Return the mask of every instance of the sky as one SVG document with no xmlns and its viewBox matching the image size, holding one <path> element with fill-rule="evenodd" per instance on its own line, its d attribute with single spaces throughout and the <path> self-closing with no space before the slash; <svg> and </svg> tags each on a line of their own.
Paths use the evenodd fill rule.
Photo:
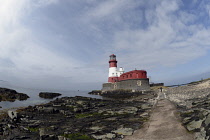
<svg viewBox="0 0 210 140">
<path fill-rule="evenodd" d="M 163 82 L 167 85 L 174 84 L 179 84 L 210 77 L 210 1 L 208 0 L 117 0 L 0 0 L 0 84 L 5 83 L 9 85 L 34 88 L 47 89 L 82 90 L 101 89 L 103 83 L 108 81 L 108 62 L 110 54 L 116 54 L 119 67 L 124 67 L 125 71 L 130 71 L 136 69 L 141 69 L 146 70 L 151 82 Z"/>
</svg>

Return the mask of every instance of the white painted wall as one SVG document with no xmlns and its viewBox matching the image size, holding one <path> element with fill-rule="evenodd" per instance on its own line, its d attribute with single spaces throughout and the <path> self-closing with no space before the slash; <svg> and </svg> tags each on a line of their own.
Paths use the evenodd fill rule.
<svg viewBox="0 0 210 140">
<path fill-rule="evenodd" d="M 117 67 L 110 67 L 109 70 L 109 77 L 116 77 L 117 76 L 118 78 Z"/>
<path fill-rule="evenodd" d="M 122 68 L 121 67 L 118 71 L 117 68 L 118 67 L 110 67 L 109 70 L 109 77 L 120 77 L 120 75 L 124 73 L 124 69 Z"/>
<path fill-rule="evenodd" d="M 118 73 L 119 76 L 124 73 L 124 68 L 120 67 Z"/>
</svg>

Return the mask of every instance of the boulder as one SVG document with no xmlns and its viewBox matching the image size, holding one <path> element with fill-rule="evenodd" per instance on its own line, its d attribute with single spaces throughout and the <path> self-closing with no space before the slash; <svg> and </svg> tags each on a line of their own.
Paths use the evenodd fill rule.
<svg viewBox="0 0 210 140">
<path fill-rule="evenodd" d="M 210 114 L 206 117 L 205 124 L 207 127 L 210 123 Z"/>
<path fill-rule="evenodd" d="M 196 132 L 195 135 L 195 139 L 197 140 L 207 140 L 209 138 L 206 139 L 206 132 L 203 127 L 200 131 L 201 132 Z"/>
<path fill-rule="evenodd" d="M 61 95 L 63 94 L 57 93 L 44 92 L 40 92 L 39 95 L 39 97 L 47 99 L 52 99 Z"/>
<path fill-rule="evenodd" d="M 120 128 L 112 132 L 123 135 L 128 135 L 128 136 L 133 134 L 134 130 L 131 128 Z"/>
<path fill-rule="evenodd" d="M 125 107 L 124 109 L 120 110 L 118 114 L 126 114 L 124 113 L 136 114 L 136 113 L 138 110 L 138 108 L 134 107 Z"/>
<path fill-rule="evenodd" d="M 187 118 L 183 118 L 182 123 L 184 124 L 189 123 L 192 118 L 190 117 L 185 117 Z"/>
<path fill-rule="evenodd" d="M 99 131 L 100 131 L 105 127 L 99 126 L 92 126 L 94 127 L 90 127 L 90 129 L 96 132 Z"/>
<path fill-rule="evenodd" d="M 17 112 L 13 110 L 9 110 L 8 112 L 8 116 L 12 119 L 17 119 L 18 117 L 18 113 Z"/>
<path fill-rule="evenodd" d="M 55 109 L 57 108 L 52 107 L 45 107 L 37 109 L 40 111 L 38 112 L 42 112 L 51 114 L 55 113 L 59 113 L 59 110 Z"/>
<path fill-rule="evenodd" d="M 195 121 L 195 120 L 187 124 L 187 127 L 188 131 L 195 131 L 201 128 L 201 127 L 203 120 Z"/>
<path fill-rule="evenodd" d="M 151 109 L 151 106 L 148 104 L 142 104 L 141 108 L 144 109 Z"/>
<path fill-rule="evenodd" d="M 100 139 L 104 140 L 103 139 L 105 140 L 110 139 L 114 139 L 116 136 L 116 134 L 110 133 L 106 133 L 108 134 L 100 135 L 93 135 L 91 136 L 98 140 L 102 140 Z"/>
</svg>

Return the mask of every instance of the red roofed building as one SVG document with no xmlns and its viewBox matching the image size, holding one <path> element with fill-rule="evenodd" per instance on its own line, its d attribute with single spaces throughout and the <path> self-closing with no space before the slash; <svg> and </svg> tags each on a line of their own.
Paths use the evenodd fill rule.
<svg viewBox="0 0 210 140">
<path fill-rule="evenodd" d="M 131 79 L 146 79 L 147 77 L 147 72 L 144 70 L 135 70 L 131 71 L 124 73 L 121 75 L 120 74 L 119 81 Z"/>
<path fill-rule="evenodd" d="M 119 89 L 130 89 L 134 91 L 150 90 L 149 81 L 149 80 L 147 77 L 147 72 L 144 70 L 135 70 L 124 73 L 124 70 L 121 66 L 118 71 L 117 68 L 117 64 L 116 55 L 112 54 L 111 56 L 110 54 L 109 67 L 109 72 L 108 83 L 104 83 L 103 86 L 102 91 L 112 90 Z"/>
</svg>

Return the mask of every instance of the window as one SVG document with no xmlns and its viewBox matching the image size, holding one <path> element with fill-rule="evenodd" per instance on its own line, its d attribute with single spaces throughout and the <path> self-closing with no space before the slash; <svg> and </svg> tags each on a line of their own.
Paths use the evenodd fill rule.
<svg viewBox="0 0 210 140">
<path fill-rule="evenodd" d="M 117 84 L 115 82 L 114 87 L 114 89 L 117 89 Z"/>
<path fill-rule="evenodd" d="M 138 82 L 137 80 L 137 86 L 141 86 L 142 84 L 143 83 L 139 80 Z"/>
</svg>

